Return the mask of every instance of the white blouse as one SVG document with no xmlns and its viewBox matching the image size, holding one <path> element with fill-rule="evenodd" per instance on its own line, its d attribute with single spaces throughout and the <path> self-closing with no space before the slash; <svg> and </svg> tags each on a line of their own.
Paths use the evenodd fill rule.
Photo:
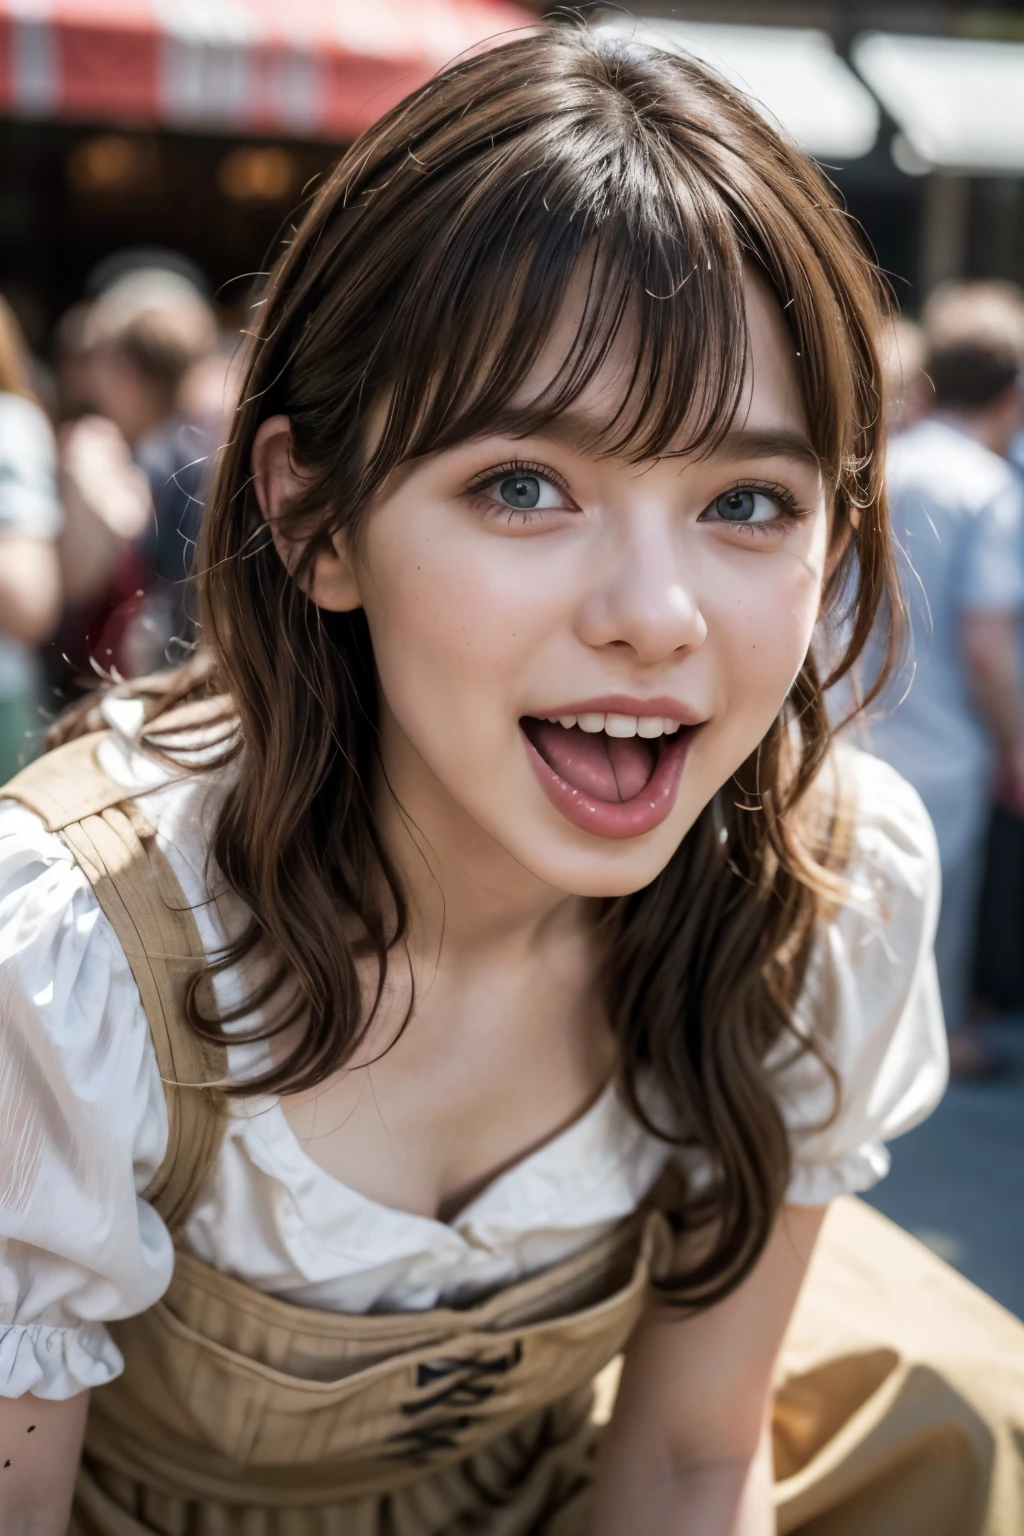
<svg viewBox="0 0 1024 1536">
<path fill-rule="evenodd" d="M 123 1361 L 104 1324 L 148 1309 L 166 1291 L 173 1269 L 173 1245 L 160 1217 L 141 1197 L 162 1159 L 168 1134 L 165 1100 L 146 1018 L 125 956 L 86 879 L 61 841 L 24 807 L 0 802 L 0 1395 L 62 1399 L 115 1378 Z M 201 1259 L 265 1292 L 302 1304 L 357 1313 L 464 1304 L 579 1251 L 635 1208 L 656 1181 L 669 1153 L 634 1122 L 610 1087 L 577 1122 L 497 1178 L 449 1224 L 387 1207 L 348 1189 L 320 1168 L 296 1137 L 275 1096 L 236 1098 L 212 1176 L 186 1227 L 187 1240 Z M 842 1099 L 834 1118 L 832 1082 L 813 1055 L 778 1067 L 776 1083 L 793 1150 L 792 1202 L 813 1205 L 872 1186 L 889 1168 L 884 1142 L 915 1125 L 934 1108 L 946 1084 L 945 1038 L 931 951 L 938 901 L 938 862 L 931 825 L 915 792 L 888 767 L 862 753 L 855 758 L 861 809 L 850 869 L 851 897 L 817 942 L 799 1012 L 838 1068 Z M 220 918 L 205 897 L 204 855 L 219 788 L 215 777 L 175 778 L 130 746 L 126 734 L 107 742 L 105 768 L 126 783 L 146 790 L 142 803 L 190 903 L 209 950 L 222 941 Z M 266 1064 L 266 1045 L 230 1045 L 229 1074 L 240 1081 Z M 239 981 L 229 974 L 217 980 L 222 1007 L 235 1000 Z"/>
</svg>

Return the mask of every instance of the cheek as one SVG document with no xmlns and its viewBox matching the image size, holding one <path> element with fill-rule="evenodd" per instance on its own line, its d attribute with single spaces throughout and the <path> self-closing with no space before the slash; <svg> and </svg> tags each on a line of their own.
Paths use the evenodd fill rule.
<svg viewBox="0 0 1024 1536">
<path fill-rule="evenodd" d="M 765 729 L 779 710 L 806 656 L 820 609 L 821 575 L 815 563 L 783 550 L 769 555 L 749 557 L 746 570 L 733 572 L 729 586 L 718 591 L 709 615 L 709 635 L 713 624 L 730 712 L 749 711 L 764 719 Z"/>
<path fill-rule="evenodd" d="M 430 529 L 410 511 L 404 518 L 383 520 L 368 530 L 362 590 L 382 688 L 400 722 L 408 728 L 424 716 L 457 724 L 460 731 L 476 737 L 497 712 L 511 718 L 508 701 L 517 694 L 519 679 L 552 625 L 552 594 L 535 580 L 521 542 L 462 537 L 460 530 Z"/>
</svg>

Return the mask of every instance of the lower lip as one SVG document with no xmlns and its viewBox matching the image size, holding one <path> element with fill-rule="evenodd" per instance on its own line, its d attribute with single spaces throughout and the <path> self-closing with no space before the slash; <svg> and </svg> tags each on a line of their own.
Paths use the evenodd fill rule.
<svg viewBox="0 0 1024 1536">
<path fill-rule="evenodd" d="M 590 798 L 561 778 L 546 762 L 520 727 L 528 756 L 542 787 L 553 805 L 570 823 L 594 835 L 611 839 L 623 839 L 639 837 L 655 829 L 667 818 L 673 809 L 690 744 L 698 728 L 692 727 L 669 739 L 644 790 L 627 802 L 612 802 Z"/>
</svg>

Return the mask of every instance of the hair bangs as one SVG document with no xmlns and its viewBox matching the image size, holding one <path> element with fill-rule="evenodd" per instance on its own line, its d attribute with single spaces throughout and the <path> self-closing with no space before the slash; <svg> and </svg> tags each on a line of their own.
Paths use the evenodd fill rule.
<svg viewBox="0 0 1024 1536">
<path fill-rule="evenodd" d="M 527 437 L 584 403 L 587 449 L 640 462 L 660 455 L 707 452 L 730 427 L 742 390 L 747 353 L 741 243 L 732 219 L 710 182 L 686 175 L 667 146 L 655 157 L 646 144 L 643 170 L 625 175 L 626 143 L 613 156 L 599 139 L 582 167 L 580 145 L 572 143 L 559 155 L 549 143 L 539 161 L 530 142 L 518 145 L 522 168 L 503 163 L 500 179 L 484 174 L 474 192 L 460 187 L 450 210 L 451 226 L 433 247 L 437 256 L 410 272 L 364 386 L 368 397 L 388 397 L 387 420 L 367 470 L 369 496 L 397 464 L 494 431 Z"/>
</svg>

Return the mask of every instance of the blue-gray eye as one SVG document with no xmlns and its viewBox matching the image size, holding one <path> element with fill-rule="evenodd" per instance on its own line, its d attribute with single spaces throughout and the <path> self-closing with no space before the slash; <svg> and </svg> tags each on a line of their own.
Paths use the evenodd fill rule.
<svg viewBox="0 0 1024 1536">
<path fill-rule="evenodd" d="M 716 512 L 721 518 L 731 521 L 746 522 L 752 518 L 755 510 L 755 494 L 748 490 L 733 490 L 719 496 L 714 503 Z"/>
<path fill-rule="evenodd" d="M 712 504 L 717 518 L 739 524 L 761 523 L 777 521 L 779 517 L 779 507 L 772 496 L 749 489 L 737 488 L 720 495 Z"/>
<path fill-rule="evenodd" d="M 539 505 L 541 498 L 541 482 L 537 476 L 518 474 L 504 478 L 498 485 L 498 493 L 507 506 L 518 509 L 533 509 Z"/>
</svg>

